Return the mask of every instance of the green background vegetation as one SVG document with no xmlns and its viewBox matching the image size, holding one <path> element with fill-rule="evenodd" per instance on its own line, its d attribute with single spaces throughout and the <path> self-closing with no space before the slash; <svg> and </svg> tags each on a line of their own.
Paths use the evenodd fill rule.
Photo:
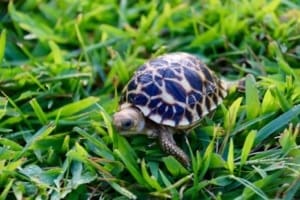
<svg viewBox="0 0 300 200">
<path fill-rule="evenodd" d="M 300 149 L 299 145 L 300 83 L 300 6 L 299 0 L 226 0 L 174 1 L 52 0 L 28 0 L 24 1 L 0 1 L 0 199 L 134 199 L 138 198 L 211 199 L 300 199 Z M 120 92 L 136 68 L 148 59 L 164 53 L 183 51 L 196 55 L 218 74 L 233 81 L 249 74 L 254 75 L 256 82 L 250 78 L 246 78 L 246 90 L 243 94 L 233 89 L 216 111 L 203 119 L 200 126 L 192 131 L 187 137 L 181 136 L 176 137 L 177 142 L 192 158 L 191 169 L 186 169 L 173 158 L 164 154 L 153 140 L 141 135 L 125 139 L 112 128 L 110 115 L 117 109 Z"/>
</svg>

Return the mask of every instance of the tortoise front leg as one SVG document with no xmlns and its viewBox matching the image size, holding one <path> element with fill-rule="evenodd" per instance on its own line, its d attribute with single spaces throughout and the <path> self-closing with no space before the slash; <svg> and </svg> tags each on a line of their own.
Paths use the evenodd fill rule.
<svg viewBox="0 0 300 200">
<path fill-rule="evenodd" d="M 160 130 L 160 132 L 158 134 L 158 140 L 159 144 L 164 152 L 173 156 L 184 165 L 187 166 L 191 165 L 190 164 L 190 162 L 189 158 L 184 151 L 177 146 L 173 138 L 173 134 L 171 133 L 167 130 Z"/>
</svg>

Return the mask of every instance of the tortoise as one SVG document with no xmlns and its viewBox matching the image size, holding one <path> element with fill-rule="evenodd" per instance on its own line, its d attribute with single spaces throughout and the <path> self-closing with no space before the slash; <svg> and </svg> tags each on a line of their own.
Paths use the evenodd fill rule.
<svg viewBox="0 0 300 200">
<path fill-rule="evenodd" d="M 144 134 L 149 136 L 158 138 L 158 142 L 162 150 L 168 154 L 172 155 L 185 166 L 189 166 L 189 158 L 185 152 L 178 146 L 173 138 L 173 133 L 188 131 L 197 126 L 202 118 L 216 108 L 226 96 L 228 89 L 234 84 L 229 84 L 225 81 L 219 78 L 201 61 L 195 56 L 187 53 L 179 52 L 165 54 L 150 60 L 138 68 L 124 89 L 121 96 L 119 109 L 113 116 L 113 124 L 120 133 L 125 136 L 137 134 Z"/>
</svg>

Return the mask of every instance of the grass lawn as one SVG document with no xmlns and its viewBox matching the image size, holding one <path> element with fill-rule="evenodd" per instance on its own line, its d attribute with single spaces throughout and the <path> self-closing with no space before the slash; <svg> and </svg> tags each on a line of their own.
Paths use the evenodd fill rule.
<svg viewBox="0 0 300 200">
<path fill-rule="evenodd" d="M 157 1 L 97 0 L 93 1 L 67 0 L 17 0 L 13 1 L 0 1 L 0 199 L 53 199 L 206 199 L 231 200 L 282 199 L 287 200 L 300 199 L 300 4 L 299 0 L 241 0 Z M 242 94 L 233 88 L 218 109 L 203 119 L 200 125 L 186 136 L 176 135 L 177 144 L 188 153 L 192 161 L 190 168 L 186 168 L 171 156 L 166 155 L 153 140 L 141 135 L 126 138 L 118 134 L 111 124 L 111 116 L 117 109 L 121 91 L 136 69 L 147 60 L 168 52 L 188 52 L 197 56 L 219 75 L 230 80 L 236 80 L 251 74 L 257 79 L 246 78 L 246 91 Z"/>
</svg>

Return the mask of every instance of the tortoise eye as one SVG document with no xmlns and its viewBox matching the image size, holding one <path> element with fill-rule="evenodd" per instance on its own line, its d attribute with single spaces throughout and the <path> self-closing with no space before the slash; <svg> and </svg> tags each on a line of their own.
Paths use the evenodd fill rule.
<svg viewBox="0 0 300 200">
<path fill-rule="evenodd" d="M 124 120 L 123 120 L 121 124 L 123 129 L 127 130 L 131 128 L 133 125 L 133 121 L 130 119 L 126 119 Z"/>
</svg>

